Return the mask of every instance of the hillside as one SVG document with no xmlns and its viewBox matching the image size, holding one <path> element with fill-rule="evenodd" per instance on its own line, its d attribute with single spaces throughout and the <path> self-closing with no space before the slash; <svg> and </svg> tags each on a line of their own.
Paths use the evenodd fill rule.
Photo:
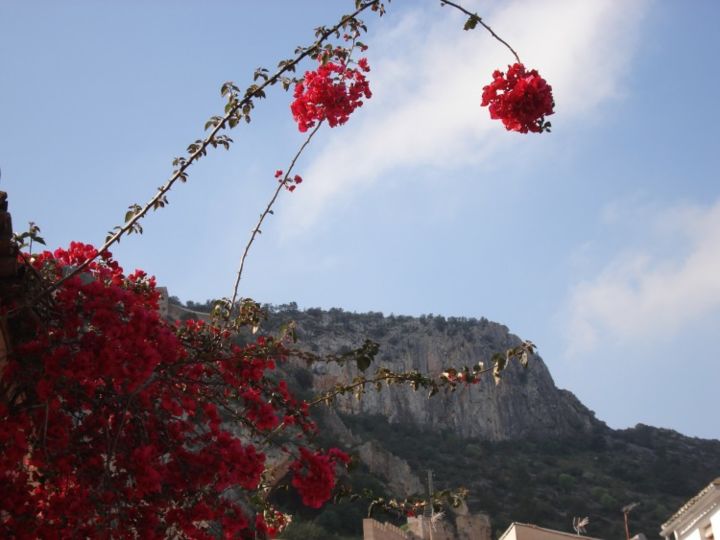
<svg viewBox="0 0 720 540">
<path fill-rule="evenodd" d="M 590 516 L 589 536 L 608 538 L 623 538 L 621 507 L 636 500 L 642 504 L 632 513 L 631 529 L 655 538 L 661 524 L 684 502 L 720 472 L 720 441 L 689 438 L 675 432 L 641 425 L 625 430 L 611 430 L 569 392 L 557 388 L 541 357 L 535 355 L 528 370 L 513 365 L 497 388 L 490 378 L 474 387 L 428 400 L 425 393 L 397 387 L 370 392 L 360 402 L 349 397 L 319 416 L 327 440 L 351 449 L 363 464 L 354 474 L 354 482 L 401 495 L 422 489 L 419 480 L 428 468 L 433 470 L 438 487 L 467 487 L 469 508 L 490 514 L 496 536 L 515 520 L 570 531 L 573 516 Z M 355 314 L 336 309 L 300 311 L 293 304 L 269 308 L 270 316 L 262 330 L 271 333 L 289 319 L 297 322 L 299 343 L 318 353 L 343 352 L 360 345 L 366 337 L 381 344 L 378 365 L 436 373 L 444 367 L 475 363 L 520 342 L 505 326 L 482 319 L 388 316 L 377 313 Z M 358 533 L 363 510 L 342 505 L 300 515 L 305 522 L 314 521 L 303 534 L 307 538 L 335 538 Z M 295 388 L 308 396 L 354 375 L 353 368 L 315 366 L 312 372 L 298 365 L 288 366 L 288 375 Z M 191 310 L 204 311 L 210 306 L 190 303 Z"/>
</svg>

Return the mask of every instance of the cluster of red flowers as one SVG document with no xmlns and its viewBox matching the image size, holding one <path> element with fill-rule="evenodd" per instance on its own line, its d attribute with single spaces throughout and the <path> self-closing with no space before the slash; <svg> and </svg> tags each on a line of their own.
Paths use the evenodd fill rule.
<svg viewBox="0 0 720 540">
<path fill-rule="evenodd" d="M 547 131 L 551 125 L 545 122 L 545 117 L 554 113 L 554 103 L 551 86 L 534 70 L 527 71 L 524 65 L 520 63 L 516 63 L 508 68 L 507 75 L 497 69 L 493 74 L 493 82 L 483 88 L 482 101 L 481 106 L 489 106 L 490 115 L 492 119 L 500 119 L 508 131 L 517 131 L 522 133 Z"/>
<path fill-rule="evenodd" d="M 278 341 L 265 337 L 242 347 L 232 343 L 229 333 L 195 320 L 176 327 L 160 319 L 154 280 L 138 270 L 127 277 L 106 253 L 83 274 L 66 281 L 54 296 L 49 315 L 25 323 L 25 332 L 17 336 L 6 366 L 0 368 L 0 538 L 164 538 L 169 535 L 213 539 L 219 529 L 225 538 L 270 537 L 282 528 L 283 519 L 271 508 L 254 504 L 267 458 L 259 445 L 266 433 L 281 424 L 301 436 L 316 429 L 308 417 L 306 404 L 292 398 L 285 383 L 269 376 L 287 352 Z M 335 475 L 323 468 L 328 461 L 346 463 L 346 459 L 331 451 L 327 457 L 302 450 L 293 470 L 303 499 L 316 508 L 329 498 Z M 52 280 L 96 253 L 93 247 L 73 242 L 69 250 L 42 253 L 33 262 L 36 271 Z"/>
<path fill-rule="evenodd" d="M 320 64 L 316 70 L 306 72 L 303 79 L 296 84 L 294 91 L 294 100 L 291 105 L 291 111 L 301 133 L 316 125 L 316 122 L 327 120 L 330 127 L 344 124 L 355 109 L 363 105 L 363 98 L 369 99 L 372 95 L 368 82 L 364 74 L 370 71 L 366 58 L 361 58 L 357 63 L 357 67 L 352 67 L 343 62 L 328 61 Z"/>
</svg>

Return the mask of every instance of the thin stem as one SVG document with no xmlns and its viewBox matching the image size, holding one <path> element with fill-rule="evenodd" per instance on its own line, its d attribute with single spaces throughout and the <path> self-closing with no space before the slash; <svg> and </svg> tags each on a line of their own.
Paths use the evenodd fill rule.
<svg viewBox="0 0 720 540">
<path fill-rule="evenodd" d="M 109 466 L 116 452 L 119 439 L 124 428 L 132 400 L 152 382 L 156 379 L 156 374 L 152 373 L 143 383 L 128 396 L 117 431 L 113 439 L 111 447 L 108 450 L 105 466 L 105 470 L 102 481 L 105 482 L 110 471 Z"/>
<path fill-rule="evenodd" d="M 252 231 L 251 236 L 243 252 L 233 291 L 233 294 L 230 305 L 230 312 L 232 312 L 236 302 L 245 262 L 251 247 L 257 235 L 261 232 L 260 227 L 267 216 L 272 213 L 272 208 L 282 188 L 286 186 L 291 173 L 297 161 L 316 133 L 320 128 L 325 120 L 320 120 L 317 125 L 310 133 L 293 158 L 282 180 L 275 191 L 270 201 L 261 215 L 258 222 Z M 347 62 L 349 63 L 356 46 L 357 38 L 357 34 L 353 39 L 350 49 L 347 56 Z M 341 81 L 345 80 L 345 70 L 340 77 Z"/>
<path fill-rule="evenodd" d="M 296 65 L 310 54 L 318 50 L 319 46 L 333 34 L 337 32 L 346 24 L 368 8 L 378 4 L 381 0 L 371 0 L 357 8 L 352 14 L 344 16 L 338 23 L 323 32 L 311 46 L 306 48 L 291 61 L 285 64 L 264 82 L 249 92 L 221 117 L 210 133 L 159 189 L 153 197 L 130 219 L 108 239 L 98 251 L 96 255 L 85 260 L 71 272 L 45 289 L 30 301 L 30 306 L 44 296 L 50 294 L 56 290 L 65 282 L 86 270 L 89 265 L 123 237 L 128 231 L 132 230 L 137 222 L 146 216 L 150 209 L 155 208 L 178 180 L 186 178 L 185 171 L 202 156 L 206 153 L 208 146 L 217 143 L 215 137 L 226 126 L 228 121 L 233 117 L 255 98 L 263 95 L 265 88 L 278 82 L 282 76 L 289 71 L 293 71 Z"/>
<path fill-rule="evenodd" d="M 40 283 L 42 285 L 43 283 L 48 281 L 35 267 L 32 263 L 29 257 L 21 251 L 18 251 L 19 256 L 23 259 L 24 267 L 30 270 Z"/>
<path fill-rule="evenodd" d="M 492 36 L 494 38 L 508 48 L 513 55 L 518 63 L 522 63 L 518 54 L 505 40 L 498 36 L 492 28 L 484 22 L 480 16 L 475 13 L 469 11 L 460 5 L 450 0 L 440 0 L 441 5 L 448 5 L 457 9 L 475 20 L 489 32 Z"/>
<path fill-rule="evenodd" d="M 310 407 L 325 402 L 334 398 L 339 395 L 347 393 L 353 389 L 366 386 L 372 384 L 380 383 L 388 381 L 407 382 L 417 381 L 418 373 L 388 373 L 369 379 L 363 379 L 354 383 L 350 384 L 326 393 L 307 403 Z M 492 370 L 492 366 L 473 373 L 473 376 L 477 377 Z"/>
<path fill-rule="evenodd" d="M 49 455 L 47 447 L 47 437 L 49 417 L 49 404 L 47 400 L 44 405 L 44 420 L 43 427 L 42 442 L 43 452 L 45 456 L 46 461 L 49 462 Z"/>
<path fill-rule="evenodd" d="M 278 185 L 272 197 L 264 210 L 261 214 L 255 226 L 252 230 L 250 238 L 245 247 L 241 258 L 239 267 L 234 285 L 233 293 L 230 305 L 231 312 L 236 303 L 241 279 L 247 257 L 257 235 L 261 233 L 261 227 L 266 217 L 272 213 L 272 209 L 282 189 L 286 186 L 291 173 L 298 159 L 322 125 L 324 121 L 322 119 L 310 133 L 298 150 L 291 161 L 287 171 L 282 180 Z"/>
<path fill-rule="evenodd" d="M 366 379 L 347 385 L 325 394 L 307 403 L 309 407 L 322 403 L 334 398 L 339 395 L 346 393 L 356 388 L 365 386 L 371 384 L 379 383 L 387 381 L 395 381 L 404 382 L 413 380 L 413 376 L 409 374 L 386 374 L 370 379 Z"/>
</svg>

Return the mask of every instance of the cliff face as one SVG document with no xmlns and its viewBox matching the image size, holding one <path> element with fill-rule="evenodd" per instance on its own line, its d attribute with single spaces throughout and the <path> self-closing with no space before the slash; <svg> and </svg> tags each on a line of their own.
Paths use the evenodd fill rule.
<svg viewBox="0 0 720 540">
<path fill-rule="evenodd" d="M 480 384 L 463 388 L 454 393 L 440 393 L 429 400 L 425 391 L 414 391 L 406 386 L 384 387 L 380 392 L 370 388 L 361 401 L 349 396 L 339 400 L 338 411 L 348 414 L 381 414 L 392 423 L 410 423 L 426 429 L 449 429 L 461 436 L 497 441 L 537 436 L 542 437 L 571 436 L 589 432 L 600 423 L 571 393 L 557 388 L 543 360 L 536 355 L 526 370 L 514 363 L 506 370 L 501 384 L 497 386 L 489 374 Z M 380 352 L 374 365 L 367 370 L 369 374 L 377 367 L 387 367 L 397 371 L 418 370 L 424 373 L 438 374 L 450 367 L 471 366 L 481 360 L 488 362 L 493 353 L 501 352 L 520 343 L 520 339 L 509 333 L 507 327 L 485 320 L 433 317 L 385 317 L 380 314 L 353 314 L 337 310 L 324 311 L 312 309 L 304 312 L 280 311 L 273 316 L 271 323 L 277 323 L 284 318 L 297 320 L 299 344 L 312 344 L 313 351 L 319 353 L 336 353 L 360 346 L 366 337 L 380 343 Z M 319 391 L 332 387 L 336 382 L 349 381 L 358 373 L 355 367 L 317 366 L 314 370 L 314 388 Z"/>
</svg>

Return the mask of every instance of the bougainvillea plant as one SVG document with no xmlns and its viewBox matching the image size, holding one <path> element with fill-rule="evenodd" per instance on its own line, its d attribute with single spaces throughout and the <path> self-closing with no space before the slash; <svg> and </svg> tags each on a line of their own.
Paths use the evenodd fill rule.
<svg viewBox="0 0 720 540">
<path fill-rule="evenodd" d="M 3 495 L 0 523 L 1 537 L 32 538 L 124 537 L 164 538 L 170 533 L 193 538 L 212 538 L 219 530 L 228 537 L 247 536 L 279 526 L 285 519 L 260 498 L 268 459 L 260 444 L 278 424 L 302 437 L 315 429 L 305 406 L 291 396 L 284 381 L 272 378 L 276 365 L 288 356 L 283 344 L 265 336 L 242 348 L 217 327 L 193 320 L 176 327 L 160 319 L 154 280 L 138 270 L 127 276 L 106 251 L 83 274 L 66 281 L 53 298 L 51 312 L 18 339 L 0 380 L 5 399 L 0 404 L 0 491 Z M 292 484 L 316 506 L 328 500 L 335 481 L 335 463 L 345 464 L 348 457 L 335 448 L 328 453 L 297 454 Z M 32 268 L 45 279 L 59 279 L 68 269 L 96 254 L 92 247 L 74 242 L 68 250 L 47 251 L 34 258 Z M 322 474 L 304 474 L 322 468 Z"/>
<path fill-rule="evenodd" d="M 292 328 L 275 337 L 259 335 L 243 346 L 235 339 L 240 331 L 253 336 L 263 316 L 256 303 L 237 296 L 246 255 L 282 189 L 292 192 L 303 180 L 292 168 L 320 126 L 339 127 L 372 95 L 366 76 L 370 69 L 366 59 L 353 60 L 353 52 L 367 47 L 357 39 L 366 27 L 356 16 L 366 9 L 385 13 L 380 0 L 355 0 L 355 11 L 333 26 L 317 28 L 315 43 L 297 49 L 295 58 L 281 61 L 274 75 L 261 68 L 254 73 L 259 82 L 242 91 L 232 83 L 225 83 L 220 91 L 227 100 L 224 116 L 213 116 L 205 126 L 211 133 L 188 146 L 187 156 L 175 158 L 172 176 L 144 206 L 131 205 L 123 224 L 114 228 L 100 249 L 81 243 L 39 255 L 19 254 L 24 274 L 11 298 L 0 298 L 0 324 L 7 355 L 0 360 L 0 538 L 264 538 L 276 536 L 290 520 L 269 502 L 269 495 L 281 481 L 295 489 L 304 504 L 317 509 L 331 498 L 338 474 L 351 460 L 342 449 L 317 449 L 312 440 L 317 428 L 309 415 L 311 407 L 331 403 L 338 395 L 353 394 L 360 398 L 368 388 L 404 383 L 432 394 L 476 382 L 489 371 L 497 382 L 511 358 L 526 364 L 535 347 L 529 341 L 470 367 L 450 367 L 434 377 L 414 371 L 397 373 L 384 366 L 368 373 L 379 346 L 369 341 L 356 351 L 320 357 L 295 346 Z M 294 92 L 290 111 L 301 132 L 311 131 L 285 170 L 274 173 L 278 184 L 243 253 L 232 297 L 218 303 L 211 322 L 170 323 L 160 317 L 154 279 L 140 270 L 126 275 L 107 249 L 127 234 L 143 232 L 138 221 L 168 203 L 167 194 L 177 180 L 188 181 L 187 169 L 217 145 L 229 148 L 233 140 L 221 133 L 249 120 L 256 100 L 265 98 L 265 89 L 278 83 Z M 509 129 L 525 133 L 548 130 L 543 118 L 554 111 L 550 86 L 533 70 L 526 71 L 519 61 L 504 75 L 498 71 L 483 92 L 483 104 Z M 277 367 L 290 359 L 311 364 L 318 361 L 355 364 L 357 376 L 306 402 L 293 397 Z M 417 513 L 426 502 L 373 501 L 406 513 Z M 470 16 L 464 29 L 482 25 L 517 56 L 480 18 L 454 3 L 440 0 Z M 298 79 L 289 76 L 306 57 L 317 66 Z"/>
</svg>

